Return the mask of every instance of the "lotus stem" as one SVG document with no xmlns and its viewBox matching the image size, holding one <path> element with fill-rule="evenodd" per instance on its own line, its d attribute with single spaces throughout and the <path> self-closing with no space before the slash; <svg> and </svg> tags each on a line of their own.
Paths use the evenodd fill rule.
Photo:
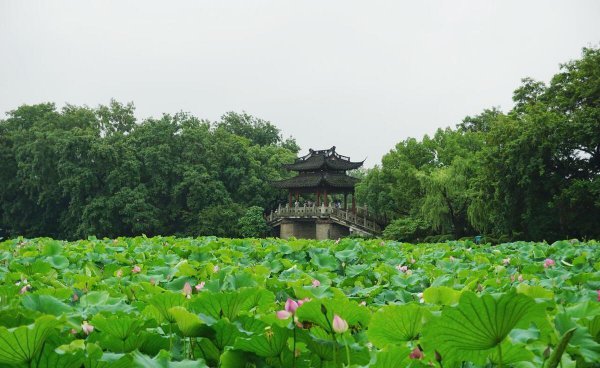
<svg viewBox="0 0 600 368">
<path fill-rule="evenodd" d="M 351 364 L 350 363 L 350 355 L 349 344 L 345 342 L 345 346 L 347 361 L 347 365 L 349 368 Z"/>
<path fill-rule="evenodd" d="M 503 367 L 503 361 L 502 354 L 501 343 L 498 344 L 498 348 L 499 362 L 498 367 L 501 368 Z"/>
</svg>

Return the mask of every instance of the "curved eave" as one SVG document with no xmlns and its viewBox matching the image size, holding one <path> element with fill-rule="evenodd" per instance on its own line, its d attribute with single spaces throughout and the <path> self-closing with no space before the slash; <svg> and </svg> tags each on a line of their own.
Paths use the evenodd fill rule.
<svg viewBox="0 0 600 368">
<path fill-rule="evenodd" d="M 301 175 L 278 181 L 271 182 L 271 185 L 277 188 L 284 189 L 304 189 L 329 187 L 339 189 L 353 189 L 359 181 L 359 179 L 345 175 L 333 175 L 325 173 L 317 173 L 313 174 Z"/>
<path fill-rule="evenodd" d="M 294 171 L 303 171 L 326 170 L 336 170 L 343 171 L 357 169 L 361 167 L 364 162 L 357 162 L 324 160 L 320 162 L 297 162 L 290 164 L 284 164 L 283 167 L 289 170 Z"/>
</svg>

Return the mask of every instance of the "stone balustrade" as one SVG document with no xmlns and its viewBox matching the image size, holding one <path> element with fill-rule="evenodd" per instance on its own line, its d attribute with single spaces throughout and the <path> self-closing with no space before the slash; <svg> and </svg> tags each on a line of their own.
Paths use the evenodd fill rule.
<svg viewBox="0 0 600 368">
<path fill-rule="evenodd" d="M 379 225 L 374 220 L 369 218 L 367 209 L 362 207 L 357 207 L 355 214 L 350 210 L 345 210 L 332 205 L 325 206 L 323 203 L 321 206 L 303 204 L 305 205 L 294 205 L 290 207 L 289 205 L 281 205 L 267 216 L 267 221 L 272 223 L 280 219 L 288 218 L 330 218 L 373 233 L 380 233 L 381 229 Z"/>
</svg>

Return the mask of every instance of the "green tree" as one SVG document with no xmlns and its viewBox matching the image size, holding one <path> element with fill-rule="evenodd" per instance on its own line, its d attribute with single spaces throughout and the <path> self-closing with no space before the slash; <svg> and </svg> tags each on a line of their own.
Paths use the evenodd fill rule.
<svg viewBox="0 0 600 368">
<path fill-rule="evenodd" d="M 246 210 L 245 214 L 239 219 L 238 224 L 239 231 L 242 237 L 262 237 L 266 236 L 270 233 L 271 229 L 267 223 L 264 217 L 264 209 L 260 207 L 256 206 L 252 206 Z"/>
</svg>

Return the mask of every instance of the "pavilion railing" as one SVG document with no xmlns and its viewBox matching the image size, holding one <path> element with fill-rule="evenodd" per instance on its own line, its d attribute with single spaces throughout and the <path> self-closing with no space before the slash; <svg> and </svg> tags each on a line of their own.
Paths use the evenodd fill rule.
<svg viewBox="0 0 600 368">
<path fill-rule="evenodd" d="M 267 221 L 272 222 L 282 218 L 333 218 L 339 221 L 346 222 L 359 228 L 363 228 L 372 232 L 378 233 L 382 230 L 377 222 L 369 218 L 367 208 L 357 207 L 355 214 L 351 209 L 345 210 L 331 204 L 327 206 L 323 204 L 320 206 L 303 204 L 305 205 L 281 205 L 267 216 Z"/>
</svg>

